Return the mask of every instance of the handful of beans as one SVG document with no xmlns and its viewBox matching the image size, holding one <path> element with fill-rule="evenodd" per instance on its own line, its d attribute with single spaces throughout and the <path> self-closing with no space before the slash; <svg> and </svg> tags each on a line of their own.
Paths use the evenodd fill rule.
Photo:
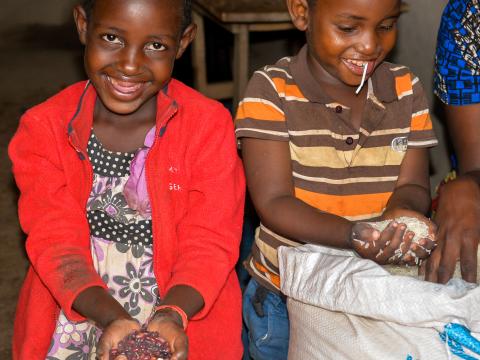
<svg viewBox="0 0 480 360">
<path fill-rule="evenodd" d="M 110 350 L 109 359 L 113 360 L 122 355 L 128 360 L 167 360 L 171 358 L 171 354 L 169 350 L 169 346 L 167 342 L 159 336 L 158 332 L 152 332 L 141 329 L 143 330 L 136 331 L 130 334 L 121 341 L 119 343 L 117 348 Z"/>
</svg>

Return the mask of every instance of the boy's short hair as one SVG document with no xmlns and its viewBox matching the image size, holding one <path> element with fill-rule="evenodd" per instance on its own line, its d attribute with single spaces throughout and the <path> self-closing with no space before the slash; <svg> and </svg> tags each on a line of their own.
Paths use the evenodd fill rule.
<svg viewBox="0 0 480 360">
<path fill-rule="evenodd" d="M 187 26 L 191 24 L 192 20 L 191 1 L 192 0 L 183 0 L 183 10 L 182 29 L 181 27 L 182 31 L 186 29 Z M 81 4 L 85 11 L 87 15 L 87 19 L 89 18 L 92 12 L 95 2 L 95 0 L 82 0 Z"/>
</svg>

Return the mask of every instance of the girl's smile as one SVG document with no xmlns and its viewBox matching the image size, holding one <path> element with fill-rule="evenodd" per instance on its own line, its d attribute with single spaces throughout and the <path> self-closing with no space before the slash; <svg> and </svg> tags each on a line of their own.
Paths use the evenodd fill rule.
<svg viewBox="0 0 480 360">
<path fill-rule="evenodd" d="M 109 76 L 105 74 L 105 78 L 107 85 L 111 88 L 112 96 L 125 101 L 131 101 L 136 98 L 141 96 L 149 84 L 148 82 L 142 82 L 134 81 L 126 79 L 116 79 Z"/>
</svg>

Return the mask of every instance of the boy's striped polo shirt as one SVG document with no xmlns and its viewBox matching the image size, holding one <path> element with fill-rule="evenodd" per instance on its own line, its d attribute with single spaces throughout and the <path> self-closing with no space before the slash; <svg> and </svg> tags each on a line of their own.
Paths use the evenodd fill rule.
<svg viewBox="0 0 480 360">
<path fill-rule="evenodd" d="M 317 84 L 308 70 L 307 59 L 307 48 L 305 47 L 294 57 L 281 59 L 275 64 L 256 71 L 250 81 L 244 98 L 239 105 L 235 121 L 237 140 L 246 137 L 289 142 L 295 197 L 322 211 L 338 215 L 353 221 L 376 219 L 381 215 L 394 189 L 407 148 L 431 147 L 437 144 L 424 92 L 418 78 L 405 67 L 385 62 L 379 65 L 368 82 L 368 94 L 359 130 L 350 125 L 350 109 L 329 97 Z M 261 224 L 257 231 L 251 257 L 247 261 L 247 270 L 259 281 L 273 290 L 279 288 L 277 250 L 280 245 L 297 246 L 302 242 L 287 239 L 275 233 Z"/>
</svg>

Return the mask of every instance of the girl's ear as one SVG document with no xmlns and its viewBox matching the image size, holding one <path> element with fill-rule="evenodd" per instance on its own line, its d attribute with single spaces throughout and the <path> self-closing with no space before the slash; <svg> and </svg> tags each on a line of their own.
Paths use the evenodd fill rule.
<svg viewBox="0 0 480 360">
<path fill-rule="evenodd" d="M 306 31 L 308 27 L 308 20 L 309 10 L 307 0 L 287 0 L 287 6 L 293 23 L 296 28 L 301 31 Z"/>
<path fill-rule="evenodd" d="M 87 17 L 86 13 L 84 9 L 81 5 L 78 5 L 74 7 L 73 12 L 74 19 L 78 33 L 80 41 L 84 46 L 86 44 L 87 32 L 87 28 L 88 24 Z"/>
<path fill-rule="evenodd" d="M 197 27 L 195 23 L 190 23 L 184 31 L 180 40 L 180 42 L 178 50 L 176 55 L 176 59 L 179 59 L 182 55 L 188 46 L 194 39 L 196 35 L 197 31 Z"/>
</svg>

